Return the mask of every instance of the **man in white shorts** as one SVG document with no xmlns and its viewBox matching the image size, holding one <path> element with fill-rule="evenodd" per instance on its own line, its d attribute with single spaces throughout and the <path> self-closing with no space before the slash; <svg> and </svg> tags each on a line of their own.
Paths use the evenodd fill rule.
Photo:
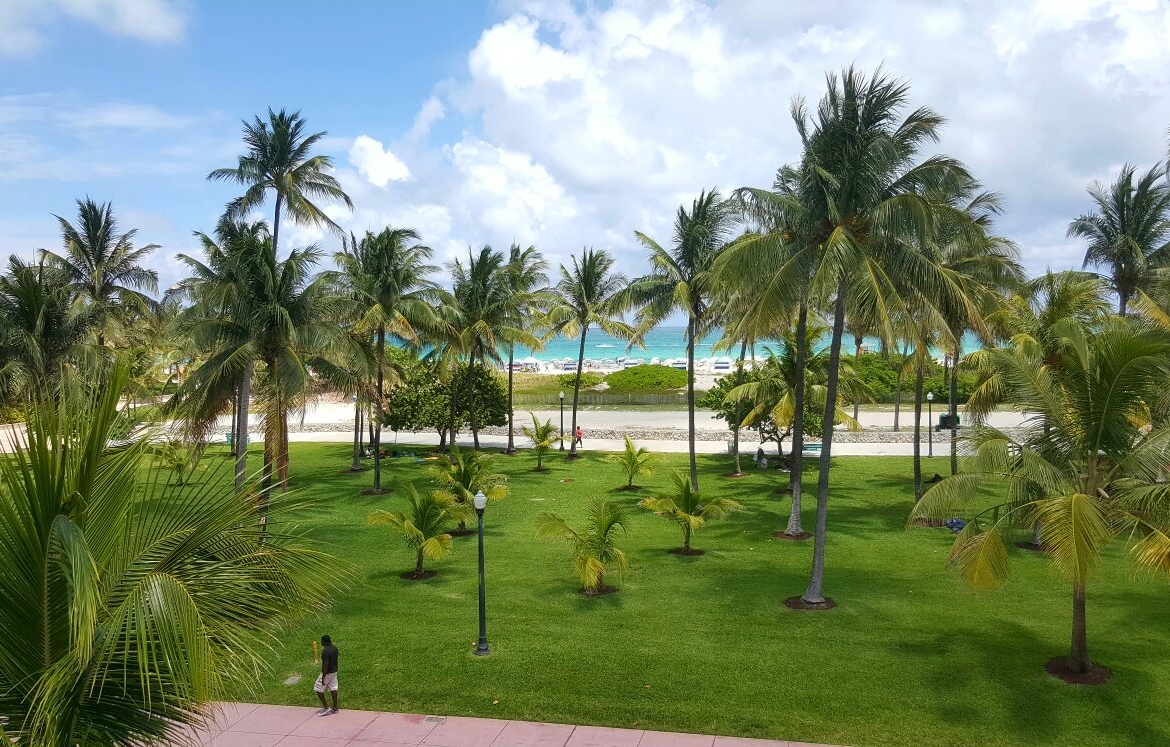
<svg viewBox="0 0 1170 747">
<path fill-rule="evenodd" d="M 333 645 L 329 635 L 323 635 L 321 639 L 322 649 L 321 658 L 322 670 L 314 685 L 314 689 L 320 701 L 322 708 L 317 715 L 324 716 L 338 713 L 338 684 L 337 680 L 338 662 L 338 648 Z M 332 702 L 332 708 L 328 704 L 324 694 L 327 688 L 331 692 Z"/>
</svg>

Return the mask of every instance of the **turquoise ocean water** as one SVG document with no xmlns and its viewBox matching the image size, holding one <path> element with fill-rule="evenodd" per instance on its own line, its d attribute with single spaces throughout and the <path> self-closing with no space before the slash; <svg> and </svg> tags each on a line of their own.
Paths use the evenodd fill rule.
<svg viewBox="0 0 1170 747">
<path fill-rule="evenodd" d="M 639 346 L 627 347 L 627 343 L 610 336 L 599 329 L 591 328 L 586 337 L 585 359 L 599 360 L 608 359 L 615 360 L 620 357 L 641 359 L 647 363 L 653 358 L 664 360 L 674 358 L 686 358 L 685 326 L 663 326 L 650 331 L 645 338 L 645 347 Z M 542 361 L 576 360 L 579 348 L 579 339 L 556 338 L 549 341 L 544 349 L 535 351 L 518 346 L 515 355 L 516 361 L 530 356 Z M 734 350 L 718 352 L 711 350 L 720 338 L 721 334 L 712 334 L 697 342 L 695 354 L 696 360 L 715 357 L 726 357 L 734 359 L 739 355 L 739 345 Z M 778 351 L 779 345 L 776 341 L 761 341 L 756 343 L 756 357 L 767 357 L 766 346 Z M 964 351 L 969 352 L 981 348 L 976 338 L 969 335 L 964 338 Z M 853 340 L 850 335 L 844 342 L 844 350 L 853 353 Z M 865 343 L 871 350 L 879 350 L 877 339 L 867 339 Z M 828 338 L 822 343 L 828 345 Z"/>
</svg>

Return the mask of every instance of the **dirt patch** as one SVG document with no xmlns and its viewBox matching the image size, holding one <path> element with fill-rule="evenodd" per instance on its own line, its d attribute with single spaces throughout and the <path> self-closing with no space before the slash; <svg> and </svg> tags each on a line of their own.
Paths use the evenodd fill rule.
<svg viewBox="0 0 1170 747">
<path fill-rule="evenodd" d="M 1044 552 L 1046 551 L 1043 545 L 1034 543 L 1030 541 L 1022 541 L 1015 543 L 1015 547 L 1020 549 L 1033 552 Z"/>
<path fill-rule="evenodd" d="M 385 495 L 393 492 L 393 489 L 387 488 L 376 489 L 371 489 L 363 490 L 359 495 L 366 496 L 376 496 Z"/>
<path fill-rule="evenodd" d="M 1070 684 L 1079 685 L 1103 685 L 1110 681 L 1112 674 L 1111 669 L 1098 665 L 1093 665 L 1088 672 L 1074 672 L 1069 666 L 1067 657 L 1058 657 L 1052 659 L 1046 664 L 1045 669 L 1048 674 Z"/>
<path fill-rule="evenodd" d="M 781 540 L 794 541 L 801 541 L 809 539 L 812 535 L 811 533 L 802 531 L 797 534 L 789 534 L 783 531 L 777 531 L 772 534 L 773 538 Z"/>
<path fill-rule="evenodd" d="M 618 592 L 620 590 L 616 587 L 606 586 L 598 590 L 592 591 L 585 590 L 583 589 L 578 591 L 578 594 L 587 597 L 597 597 L 610 595 Z"/>
<path fill-rule="evenodd" d="M 354 474 L 364 472 L 367 470 L 363 467 L 357 468 L 351 468 L 343 470 L 338 474 Z"/>
<path fill-rule="evenodd" d="M 785 599 L 783 603 L 787 608 L 795 610 L 820 611 L 824 611 L 834 609 L 837 605 L 835 601 L 829 597 L 825 597 L 825 602 L 816 604 L 807 602 L 800 596 L 793 596 Z"/>
<path fill-rule="evenodd" d="M 420 581 L 430 579 L 438 574 L 434 571 L 425 570 L 420 572 L 411 571 L 400 574 L 400 578 L 410 581 Z"/>
<path fill-rule="evenodd" d="M 689 557 L 694 556 L 700 556 L 706 553 L 703 550 L 692 548 L 688 550 L 683 548 L 674 548 L 667 551 L 668 553 L 676 555 Z"/>
</svg>

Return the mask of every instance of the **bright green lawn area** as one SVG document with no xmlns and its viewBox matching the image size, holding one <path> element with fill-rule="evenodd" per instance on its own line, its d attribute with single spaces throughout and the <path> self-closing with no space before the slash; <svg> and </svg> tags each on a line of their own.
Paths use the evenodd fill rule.
<svg viewBox="0 0 1170 747">
<path fill-rule="evenodd" d="M 529 454 L 498 460 L 511 479 L 512 496 L 487 508 L 489 658 L 471 656 L 477 633 L 475 537 L 458 538 L 453 556 L 432 566 L 440 575 L 424 583 L 400 580 L 413 555 L 388 528 L 365 526 L 365 515 L 373 508 L 402 509 L 402 496 L 360 497 L 371 475 L 341 475 L 350 458 L 345 444 L 292 445 L 292 476 L 303 496 L 320 501 L 307 522 L 323 545 L 356 568 L 356 577 L 329 613 L 285 634 L 258 695 L 264 702 L 313 704 L 310 641 L 329 632 L 341 651 L 342 703 L 353 708 L 619 726 L 859 745 L 1170 745 L 1170 608 L 1167 583 L 1135 573 L 1116 547 L 1089 589 L 1090 648 L 1095 660 L 1112 667 L 1115 679 L 1103 687 L 1077 688 L 1045 675 L 1044 662 L 1067 651 L 1071 596 L 1042 556 L 1013 550 L 1014 577 L 1004 590 L 971 592 L 943 565 L 952 537 L 946 530 L 904 528 L 910 503 L 909 458 L 839 458 L 834 461 L 826 590 L 841 606 L 830 612 L 795 612 L 782 607 L 781 600 L 804 590 L 813 546 L 773 540 L 770 533 L 783 527 L 788 503 L 771 491 L 786 478 L 775 473 L 725 480 L 726 458 L 702 457 L 702 485 L 744 502 L 748 510 L 707 528 L 695 538 L 705 556 L 683 559 L 665 551 L 682 543 L 676 526 L 635 508 L 624 546 L 633 568 L 613 597 L 582 598 L 569 571 L 567 544 L 533 537 L 536 513 L 553 509 L 576 521 L 589 497 L 603 494 L 633 506 L 638 496 L 612 490 L 622 482 L 616 467 L 589 453 L 573 464 L 551 459 L 552 471 L 534 475 Z M 425 484 L 420 463 L 390 459 L 387 478 Z M 646 484 L 664 486 L 670 466 L 685 466 L 685 455 L 669 455 Z M 809 494 L 804 522 L 811 530 L 814 505 Z M 292 673 L 304 677 L 295 687 L 281 684 Z"/>
</svg>

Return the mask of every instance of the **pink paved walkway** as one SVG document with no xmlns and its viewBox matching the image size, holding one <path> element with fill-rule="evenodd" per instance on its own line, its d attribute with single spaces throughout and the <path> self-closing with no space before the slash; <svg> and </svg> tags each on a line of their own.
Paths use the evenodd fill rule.
<svg viewBox="0 0 1170 747">
<path fill-rule="evenodd" d="M 197 733 L 196 738 L 204 745 L 219 747 L 446 747 L 831 747 L 805 743 L 696 735 L 600 727 L 563 725 L 462 717 L 445 717 L 343 710 L 337 714 L 319 718 L 314 708 L 247 704 L 224 704 L 212 733 Z"/>
</svg>

